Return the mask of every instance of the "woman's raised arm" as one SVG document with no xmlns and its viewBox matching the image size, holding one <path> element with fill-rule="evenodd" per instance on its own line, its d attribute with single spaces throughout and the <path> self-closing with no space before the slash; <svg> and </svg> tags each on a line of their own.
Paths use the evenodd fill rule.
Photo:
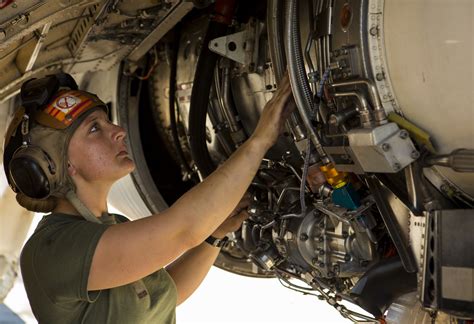
<svg viewBox="0 0 474 324">
<path fill-rule="evenodd" d="M 185 194 L 166 211 L 143 219 L 112 226 L 105 231 L 98 243 L 93 259 L 88 282 L 88 290 L 97 290 L 110 288 L 130 283 L 144 277 L 168 264 L 188 250 L 198 245 L 220 225 L 236 206 L 253 179 L 266 152 L 275 142 L 289 113 L 285 108 L 291 93 L 289 82 L 286 78 L 263 111 L 254 134 L 220 167 L 203 181 Z"/>
</svg>

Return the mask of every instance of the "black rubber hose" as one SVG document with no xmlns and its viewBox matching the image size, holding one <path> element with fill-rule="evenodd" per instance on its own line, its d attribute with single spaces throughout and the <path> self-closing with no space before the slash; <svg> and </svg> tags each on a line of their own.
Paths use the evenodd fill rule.
<svg viewBox="0 0 474 324">
<path fill-rule="evenodd" d="M 193 83 L 189 116 L 189 139 L 192 157 L 196 164 L 203 178 L 205 178 L 214 171 L 216 167 L 210 156 L 206 142 L 206 118 L 209 101 L 209 96 L 210 90 L 213 80 L 215 66 L 219 56 L 209 50 L 208 45 L 211 40 L 224 35 L 227 30 L 227 26 L 223 24 L 212 21 L 209 24 L 203 43 L 200 55 L 198 60 Z"/>
<path fill-rule="evenodd" d="M 181 164 L 184 169 L 192 178 L 193 172 L 191 168 L 188 164 L 186 160 L 185 156 L 180 143 L 175 113 L 176 109 L 176 102 L 175 98 L 176 88 L 176 82 L 177 64 L 179 47 L 180 35 L 180 25 L 178 24 L 175 30 L 174 40 L 171 47 L 170 77 L 169 82 L 169 105 L 170 125 L 171 133 L 178 157 Z"/>
</svg>

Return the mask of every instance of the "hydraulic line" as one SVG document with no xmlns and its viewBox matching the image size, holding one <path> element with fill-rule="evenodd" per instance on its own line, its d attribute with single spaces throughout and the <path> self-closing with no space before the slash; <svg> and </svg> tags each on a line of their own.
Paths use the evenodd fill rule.
<svg viewBox="0 0 474 324">
<path fill-rule="evenodd" d="M 284 49 L 284 36 L 282 28 L 284 24 L 283 15 L 283 1 L 279 0 L 269 0 L 267 4 L 267 32 L 270 51 L 269 50 L 277 86 L 279 84 L 286 71 L 286 57 Z M 287 126 L 291 131 L 296 141 L 300 141 L 306 137 L 300 126 L 300 121 L 296 112 L 292 112 L 287 121 Z"/>
<path fill-rule="evenodd" d="M 270 55 L 277 83 L 281 80 L 285 72 L 286 66 L 286 59 L 285 52 L 279 49 L 284 48 L 284 41 L 282 29 L 283 23 L 282 6 L 283 2 L 279 0 L 269 0 L 267 6 L 267 29 L 270 52 Z"/>
<path fill-rule="evenodd" d="M 214 13 L 213 17 L 209 24 L 203 43 L 197 64 L 192 90 L 189 117 L 189 138 L 191 154 L 203 178 L 205 178 L 215 170 L 215 165 L 211 158 L 207 147 L 206 138 L 206 118 L 209 101 L 210 88 L 212 84 L 214 69 L 219 55 L 209 50 L 208 45 L 211 40 L 225 35 L 227 31 L 227 26 L 231 23 L 235 5 L 235 0 L 217 0 L 215 4 Z"/>
<path fill-rule="evenodd" d="M 314 113 L 314 106 L 313 95 L 310 89 L 305 69 L 302 55 L 298 16 L 298 0 L 288 0 L 285 11 L 286 23 L 285 21 L 286 37 L 285 47 L 288 60 L 288 67 L 290 79 L 299 114 L 306 128 L 309 138 L 313 143 L 320 158 L 327 165 L 330 161 L 322 146 L 318 137 L 310 121 L 309 115 Z"/>
</svg>

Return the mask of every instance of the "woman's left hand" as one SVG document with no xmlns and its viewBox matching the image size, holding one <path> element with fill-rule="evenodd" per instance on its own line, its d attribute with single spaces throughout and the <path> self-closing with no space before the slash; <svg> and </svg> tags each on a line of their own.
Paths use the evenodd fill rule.
<svg viewBox="0 0 474 324">
<path fill-rule="evenodd" d="M 250 196 L 246 193 L 237 206 L 224 222 L 210 235 L 217 238 L 221 238 L 225 237 L 227 233 L 235 231 L 239 229 L 243 221 L 247 219 L 249 216 L 247 209 L 250 203 Z"/>
</svg>

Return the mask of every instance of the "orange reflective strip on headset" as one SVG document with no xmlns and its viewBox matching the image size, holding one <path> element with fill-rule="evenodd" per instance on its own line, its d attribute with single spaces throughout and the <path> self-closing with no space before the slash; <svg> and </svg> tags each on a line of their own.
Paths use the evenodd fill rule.
<svg viewBox="0 0 474 324">
<path fill-rule="evenodd" d="M 87 108 L 90 107 L 93 102 L 89 97 L 85 96 L 79 91 L 67 91 L 59 94 L 48 106 L 44 111 L 45 113 L 54 118 L 65 125 L 66 127 L 70 125 L 79 114 Z"/>
</svg>

